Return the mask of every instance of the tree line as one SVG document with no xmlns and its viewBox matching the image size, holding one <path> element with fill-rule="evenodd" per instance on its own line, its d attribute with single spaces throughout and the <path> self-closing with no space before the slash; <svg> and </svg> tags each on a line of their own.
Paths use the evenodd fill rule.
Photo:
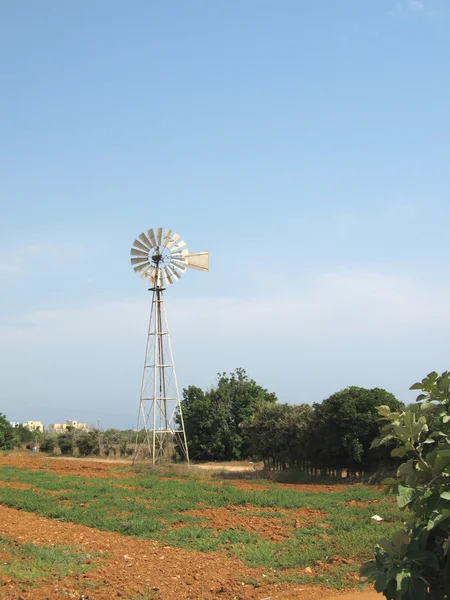
<svg viewBox="0 0 450 600">
<path fill-rule="evenodd" d="M 339 475 L 345 470 L 349 475 L 365 473 L 392 468 L 399 460 L 390 456 L 392 446 L 388 445 L 370 451 L 371 441 L 380 434 L 380 422 L 376 407 L 382 405 L 387 406 L 393 411 L 402 410 L 403 406 L 391 393 L 379 388 L 369 389 L 353 386 L 340 391 L 319 403 L 294 405 L 278 403 L 276 394 L 262 387 L 249 377 L 244 369 L 238 368 L 234 372 L 218 374 L 217 384 L 205 390 L 192 385 L 183 390 L 181 405 L 190 457 L 193 462 L 248 460 L 263 461 L 266 468 L 277 470 L 295 468 L 306 474 Z M 114 457 L 128 456 L 133 453 L 136 433 L 132 430 L 121 431 L 117 429 L 81 431 L 69 428 L 59 435 L 31 432 L 25 426 L 11 427 L 5 417 L 0 417 L 0 449 L 23 445 L 29 442 L 38 442 L 41 451 L 50 452 L 57 451 L 64 455 L 104 455 Z"/>
<path fill-rule="evenodd" d="M 63 433 L 53 434 L 37 431 L 31 431 L 22 424 L 12 426 L 4 415 L 0 413 L 0 450 L 6 450 L 24 447 L 30 448 L 37 446 L 40 451 L 51 453 L 56 451 L 64 455 L 72 455 L 76 453 L 81 456 L 97 455 L 116 457 L 130 456 L 133 452 L 136 439 L 136 431 L 130 430 L 110 429 L 103 431 L 94 428 L 88 431 L 68 427 Z M 142 431 L 139 437 L 143 437 Z"/>
<path fill-rule="evenodd" d="M 340 391 L 319 403 L 294 405 L 278 403 L 276 395 L 266 390 L 249 377 L 244 369 L 237 369 L 231 374 L 219 373 L 217 385 L 204 391 L 196 386 L 190 386 L 183 390 L 182 407 L 183 417 L 191 461 L 262 460 L 267 468 L 278 470 L 294 467 L 305 473 L 316 474 L 339 475 L 346 470 L 349 475 L 373 472 L 383 468 L 390 468 L 397 463 L 390 455 L 392 447 L 388 444 L 375 450 L 370 450 L 371 442 L 380 434 L 380 422 L 376 407 L 382 405 L 388 406 L 392 411 L 403 409 L 403 405 L 391 393 L 379 388 L 369 389 L 353 386 Z"/>
</svg>

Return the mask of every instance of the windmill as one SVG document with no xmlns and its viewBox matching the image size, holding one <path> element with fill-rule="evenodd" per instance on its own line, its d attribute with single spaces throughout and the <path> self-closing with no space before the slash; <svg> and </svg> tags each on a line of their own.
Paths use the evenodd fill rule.
<svg viewBox="0 0 450 600">
<path fill-rule="evenodd" d="M 184 241 L 180 240 L 180 236 L 168 229 L 156 228 L 140 234 L 133 244 L 131 251 L 131 263 L 136 273 L 149 283 L 152 298 L 138 414 L 134 460 L 138 457 L 142 446 L 146 447 L 153 464 L 162 460 L 170 458 L 175 443 L 188 462 L 189 458 L 179 393 L 163 295 L 166 285 L 171 285 L 180 278 L 187 268 L 205 271 L 209 269 L 209 252 L 189 252 Z M 144 433 L 144 444 L 139 442 L 141 428 Z"/>
</svg>

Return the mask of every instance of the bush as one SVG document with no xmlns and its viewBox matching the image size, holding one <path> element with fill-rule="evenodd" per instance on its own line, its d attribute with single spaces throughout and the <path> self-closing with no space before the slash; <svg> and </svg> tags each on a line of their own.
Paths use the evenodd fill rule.
<svg viewBox="0 0 450 600">
<path fill-rule="evenodd" d="M 7 450 L 13 448 L 14 438 L 14 429 L 6 418 L 6 416 L 0 413 L 0 450 Z"/>
<path fill-rule="evenodd" d="M 74 431 L 67 431 L 62 433 L 57 436 L 57 443 L 59 447 L 62 454 L 65 455 L 69 455 L 73 454 L 74 444 Z"/>
<path fill-rule="evenodd" d="M 407 459 L 398 468 L 396 478 L 390 478 L 384 481 L 385 485 L 396 492 L 398 506 L 405 510 L 408 519 L 401 530 L 396 532 L 390 540 L 381 539 L 375 549 L 375 558 L 362 566 L 360 573 L 365 579 L 361 585 L 373 582 L 376 591 L 383 593 L 388 600 L 442 600 L 450 598 L 450 377 L 448 371 L 439 376 L 435 371 L 409 388 L 423 391 L 417 398 L 417 404 L 412 404 L 402 412 L 392 412 L 388 406 L 378 406 L 378 413 L 388 422 L 382 430 L 382 437 L 373 440 L 373 448 L 395 440 L 399 445 L 390 452 L 392 456 Z"/>
<path fill-rule="evenodd" d="M 75 445 L 78 449 L 80 456 L 98 455 L 100 452 L 100 448 L 99 431 L 94 430 L 89 432 L 85 431 L 81 431 L 78 435 L 75 441 Z"/>
<path fill-rule="evenodd" d="M 41 439 L 39 446 L 40 451 L 46 452 L 48 453 L 52 453 L 55 448 L 57 444 L 57 440 L 55 436 L 49 434 L 45 434 Z"/>
<path fill-rule="evenodd" d="M 26 427 L 22 424 L 19 424 L 14 427 L 15 446 L 20 446 L 25 443 L 32 442 L 34 441 L 36 437 L 35 433 L 31 431 Z"/>
</svg>

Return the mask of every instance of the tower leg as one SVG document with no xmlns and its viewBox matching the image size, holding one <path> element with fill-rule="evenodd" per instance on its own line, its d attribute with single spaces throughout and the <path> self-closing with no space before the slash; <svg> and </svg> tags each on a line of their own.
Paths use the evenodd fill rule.
<svg viewBox="0 0 450 600">
<path fill-rule="evenodd" d="M 189 463 L 189 458 L 178 386 L 163 294 L 163 288 L 156 286 L 152 290 L 152 300 L 142 381 L 136 435 L 136 442 L 133 463 L 140 457 L 151 457 L 153 464 L 163 461 L 169 461 L 172 455 L 176 452 Z"/>
</svg>

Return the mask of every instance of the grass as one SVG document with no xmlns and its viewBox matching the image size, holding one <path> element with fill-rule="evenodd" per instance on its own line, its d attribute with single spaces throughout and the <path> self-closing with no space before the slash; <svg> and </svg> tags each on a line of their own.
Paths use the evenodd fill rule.
<svg viewBox="0 0 450 600">
<path fill-rule="evenodd" d="M 86 573 L 97 566 L 99 555 L 92 553 L 86 553 L 74 548 L 66 546 L 37 546 L 31 543 L 16 544 L 11 540 L 4 538 L 0 538 L 0 551 L 1 555 L 0 566 L 0 575 L 7 575 L 22 586 L 30 588 L 37 586 L 44 580 L 53 579 L 57 580 L 63 577 Z"/>
<path fill-rule="evenodd" d="M 360 563 L 370 557 L 375 543 L 381 536 L 389 536 L 399 525 L 402 513 L 377 489 L 359 484 L 324 493 L 298 491 L 264 483 L 260 490 L 256 488 L 249 491 L 237 488 L 229 483 L 203 479 L 194 475 L 172 478 L 157 472 L 144 472 L 130 476 L 127 466 L 121 469 L 121 479 L 87 479 L 7 466 L 0 468 L 0 481 L 32 485 L 32 489 L 18 489 L 0 486 L 0 504 L 36 513 L 47 517 L 141 538 L 159 540 L 165 544 L 202 552 L 216 551 L 237 557 L 250 566 L 268 569 L 268 577 L 280 581 L 287 577 L 299 583 L 322 583 L 330 587 L 339 588 L 354 584 L 349 574 L 356 571 Z M 256 533 L 238 529 L 212 530 L 205 527 L 206 519 L 185 514 L 188 509 L 233 507 L 237 510 L 247 509 L 246 515 L 280 519 L 292 535 L 280 541 L 272 541 Z M 312 524 L 295 527 L 295 518 L 290 511 L 303 508 L 314 509 L 324 513 Z M 328 565 L 331 557 L 336 556 L 350 560 L 350 564 L 334 564 L 328 567 L 317 567 L 314 563 Z M 347 505 L 349 501 L 366 502 L 375 500 L 377 504 L 365 505 Z M 313 575 L 301 575 L 298 570 L 313 566 Z M 376 524 L 370 517 L 376 512 L 386 520 Z M 265 514 L 267 508 L 277 509 Z"/>
</svg>

